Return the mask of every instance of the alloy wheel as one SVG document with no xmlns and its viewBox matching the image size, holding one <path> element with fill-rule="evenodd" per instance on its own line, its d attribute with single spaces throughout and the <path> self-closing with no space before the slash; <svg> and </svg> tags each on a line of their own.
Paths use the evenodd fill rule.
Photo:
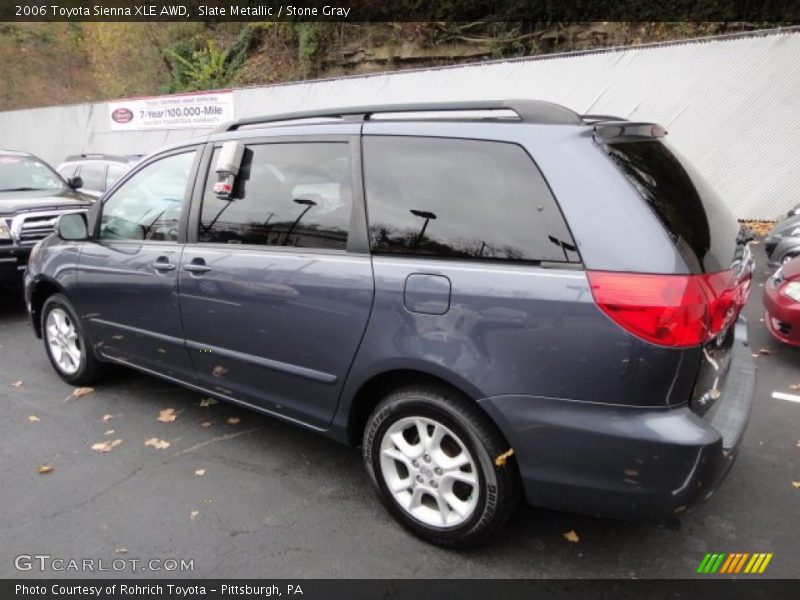
<svg viewBox="0 0 800 600">
<path fill-rule="evenodd" d="M 472 516 L 478 503 L 480 483 L 476 462 L 465 443 L 450 429 L 441 423 L 426 417 L 414 416 L 400 419 L 388 427 L 382 438 L 380 449 L 380 460 L 381 474 L 389 491 L 398 505 L 411 516 L 426 525 L 442 528 L 450 528 L 460 526 Z"/>
<path fill-rule="evenodd" d="M 53 308 L 49 313 L 46 320 L 45 333 L 52 357 L 59 370 L 68 375 L 76 373 L 80 368 L 82 357 L 82 352 L 80 340 L 76 326 L 69 314 L 61 308 Z"/>
</svg>

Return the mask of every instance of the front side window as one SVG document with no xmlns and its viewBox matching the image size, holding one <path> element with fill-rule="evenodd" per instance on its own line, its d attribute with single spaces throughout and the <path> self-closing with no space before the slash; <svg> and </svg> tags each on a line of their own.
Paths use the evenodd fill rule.
<svg viewBox="0 0 800 600">
<path fill-rule="evenodd" d="M 231 198 L 219 199 L 212 190 L 217 178 L 214 169 L 220 149 L 214 151 L 204 194 L 198 236 L 200 242 L 331 249 L 345 249 L 349 231 L 352 193 L 349 149 L 347 143 L 308 143 L 255 144 L 246 150 Z"/>
<path fill-rule="evenodd" d="M 371 246 L 374 253 L 417 255 L 447 258 L 489 259 L 512 261 L 547 261 L 576 262 L 579 257 L 563 217 L 547 185 L 535 164 L 520 146 L 507 143 L 449 139 L 381 136 L 365 138 L 365 181 Z"/>
<path fill-rule="evenodd" d="M 178 225 L 195 152 L 193 151 L 167 157 L 151 163 L 135 174 L 128 180 L 104 203 L 99 238 L 111 240 L 146 240 L 175 242 L 178 238 Z"/>
</svg>

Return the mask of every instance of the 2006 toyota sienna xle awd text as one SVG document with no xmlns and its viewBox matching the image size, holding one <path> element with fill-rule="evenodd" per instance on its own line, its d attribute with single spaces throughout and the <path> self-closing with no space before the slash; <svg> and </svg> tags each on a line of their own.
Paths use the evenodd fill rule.
<svg viewBox="0 0 800 600">
<path fill-rule="evenodd" d="M 755 377 L 740 311 L 749 291 L 753 263 L 736 221 L 695 170 L 664 142 L 661 126 L 602 116 L 582 116 L 560 106 L 535 100 L 366 107 L 290 114 L 235 122 L 200 140 L 183 142 L 149 156 L 126 175 L 87 214 L 61 217 L 55 233 L 36 247 L 26 273 L 26 295 L 33 326 L 59 376 L 75 386 L 95 381 L 105 363 L 122 364 L 317 431 L 362 449 L 365 466 L 387 510 L 415 534 L 440 545 L 463 546 L 481 541 L 504 525 L 521 496 L 534 505 L 615 517 L 657 519 L 671 516 L 712 494 L 732 463 L 750 413 Z"/>
</svg>

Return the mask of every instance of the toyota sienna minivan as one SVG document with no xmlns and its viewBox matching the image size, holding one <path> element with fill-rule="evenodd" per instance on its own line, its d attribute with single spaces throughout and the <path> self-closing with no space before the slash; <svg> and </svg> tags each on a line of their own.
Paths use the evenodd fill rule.
<svg viewBox="0 0 800 600">
<path fill-rule="evenodd" d="M 750 289 L 752 259 L 733 216 L 695 169 L 665 142 L 662 126 L 604 116 L 583 116 L 559 105 L 528 100 L 358 107 L 237 120 L 202 139 L 181 142 L 150 155 L 120 179 L 87 213 L 62 216 L 53 234 L 35 247 L 24 279 L 32 325 L 58 375 L 73 386 L 93 383 L 109 363 L 124 365 L 361 447 L 364 464 L 380 499 L 403 526 L 432 543 L 461 548 L 485 540 L 504 525 L 521 498 L 536 506 L 630 519 L 665 519 L 712 495 L 734 460 L 752 407 L 754 372 L 741 310 Z"/>
</svg>

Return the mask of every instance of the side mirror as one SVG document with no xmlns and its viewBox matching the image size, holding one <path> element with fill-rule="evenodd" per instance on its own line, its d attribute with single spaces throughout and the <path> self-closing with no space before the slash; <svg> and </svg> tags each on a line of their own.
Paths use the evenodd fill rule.
<svg viewBox="0 0 800 600">
<path fill-rule="evenodd" d="M 60 216 L 56 223 L 55 228 L 56 235 L 63 240 L 68 241 L 80 241 L 88 239 L 88 223 L 85 213 L 71 213 Z"/>
<path fill-rule="evenodd" d="M 83 180 L 80 176 L 76 176 L 67 179 L 67 183 L 70 188 L 76 190 L 82 188 L 84 184 Z"/>
</svg>

